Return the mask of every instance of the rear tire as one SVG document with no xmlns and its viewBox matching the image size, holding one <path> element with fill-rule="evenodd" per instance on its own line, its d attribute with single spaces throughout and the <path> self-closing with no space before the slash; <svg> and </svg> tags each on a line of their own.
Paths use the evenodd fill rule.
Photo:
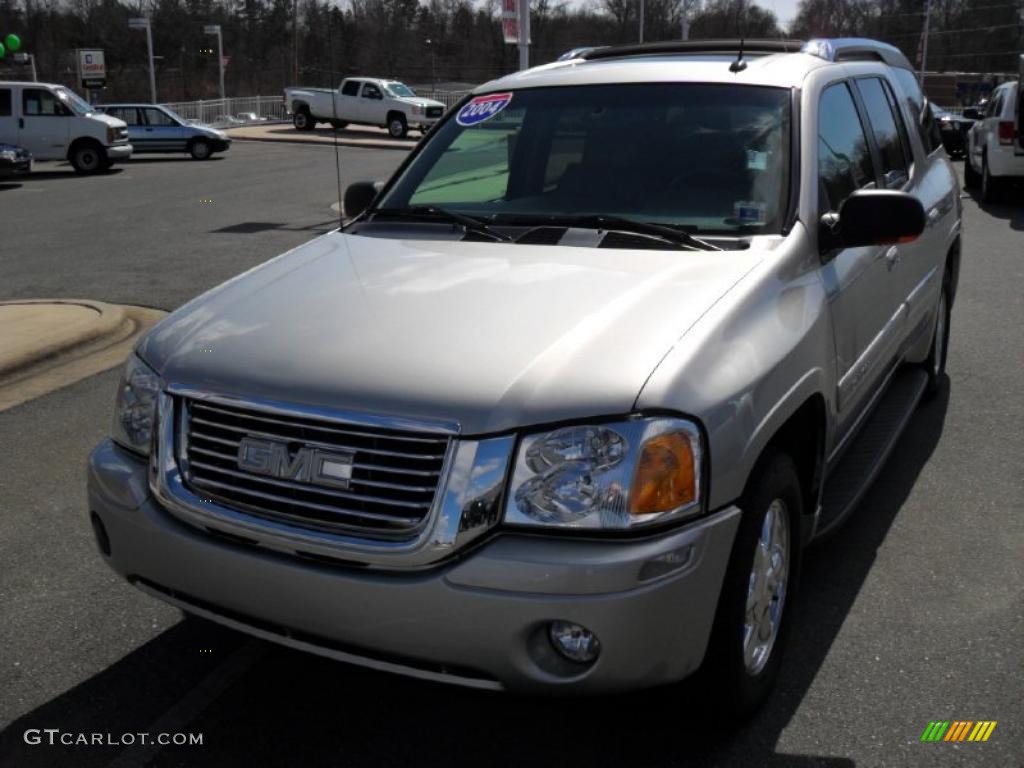
<svg viewBox="0 0 1024 768">
<path fill-rule="evenodd" d="M 94 174 L 106 169 L 108 160 L 105 150 L 98 143 L 91 141 L 86 141 L 80 143 L 73 148 L 69 156 L 69 160 L 77 173 L 82 174 Z"/>
<path fill-rule="evenodd" d="M 981 198 L 983 202 L 990 203 L 998 202 L 1001 196 L 1002 186 L 1002 181 L 992 176 L 987 161 L 987 157 L 983 157 L 981 179 Z"/>
<path fill-rule="evenodd" d="M 969 153 L 966 153 L 964 160 L 964 187 L 967 189 L 974 189 L 978 187 L 980 182 L 980 175 L 974 170 L 972 165 L 971 165 Z"/>
<path fill-rule="evenodd" d="M 293 124 L 297 131 L 312 131 L 315 127 L 315 121 L 312 116 L 307 107 L 301 107 L 293 116 Z"/>
<path fill-rule="evenodd" d="M 739 505 L 743 511 L 722 589 L 706 660 L 701 672 L 721 714 L 736 721 L 746 720 L 767 700 L 776 682 L 791 620 L 801 558 L 801 524 L 803 513 L 803 493 L 796 466 L 789 454 L 774 450 L 760 462 Z"/>
<path fill-rule="evenodd" d="M 936 319 L 931 350 L 925 363 L 928 381 L 924 395 L 929 398 L 935 396 L 941 387 L 945 372 L 948 350 L 951 309 L 949 303 L 949 286 L 948 281 L 944 280 L 936 313 Z"/>
<path fill-rule="evenodd" d="M 211 145 L 206 141 L 202 139 L 197 139 L 192 141 L 189 148 L 189 152 L 193 159 L 202 161 L 208 159 L 212 156 L 213 152 Z"/>
</svg>

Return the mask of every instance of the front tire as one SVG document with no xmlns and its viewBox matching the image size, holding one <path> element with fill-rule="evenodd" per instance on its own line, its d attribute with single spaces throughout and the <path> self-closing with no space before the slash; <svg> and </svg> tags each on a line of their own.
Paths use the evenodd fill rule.
<svg viewBox="0 0 1024 768">
<path fill-rule="evenodd" d="M 201 139 L 197 139 L 192 142 L 189 148 L 189 152 L 192 158 L 200 161 L 209 159 L 213 152 L 212 148 L 209 142 Z"/>
<path fill-rule="evenodd" d="M 400 114 L 394 114 L 389 117 L 388 124 L 388 130 L 389 134 L 392 138 L 399 139 L 404 138 L 407 134 L 408 128 L 406 118 Z"/>
<path fill-rule="evenodd" d="M 964 163 L 964 187 L 967 189 L 973 189 L 978 187 L 980 182 L 980 176 L 977 171 L 974 170 L 971 164 L 969 151 L 965 154 Z"/>
<path fill-rule="evenodd" d="M 106 153 L 100 145 L 91 141 L 81 143 L 74 147 L 69 157 L 71 163 L 77 173 L 82 174 L 94 174 L 106 169 L 108 160 Z"/>
<path fill-rule="evenodd" d="M 768 698 L 776 682 L 790 623 L 801 557 L 800 527 L 803 513 L 803 493 L 796 465 L 788 454 L 775 450 L 761 461 L 740 504 L 743 511 L 723 586 L 703 674 L 708 675 L 707 686 L 716 698 L 717 707 L 725 716 L 741 721 L 751 716 Z"/>
</svg>

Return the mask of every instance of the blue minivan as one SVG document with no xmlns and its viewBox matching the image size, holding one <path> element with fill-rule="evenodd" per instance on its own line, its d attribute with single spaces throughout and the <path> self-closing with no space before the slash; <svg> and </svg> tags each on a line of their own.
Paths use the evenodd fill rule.
<svg viewBox="0 0 1024 768">
<path fill-rule="evenodd" d="M 129 138 L 135 153 L 171 153 L 184 152 L 199 160 L 206 160 L 215 152 L 223 152 L 230 148 L 231 138 L 224 132 L 208 126 L 192 124 L 164 106 L 143 103 L 131 104 L 120 103 L 96 105 L 96 109 L 124 121 L 128 127 Z"/>
</svg>

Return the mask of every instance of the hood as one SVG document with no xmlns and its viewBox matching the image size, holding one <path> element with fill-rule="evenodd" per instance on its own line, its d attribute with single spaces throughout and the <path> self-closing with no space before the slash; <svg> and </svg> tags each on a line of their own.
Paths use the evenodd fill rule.
<svg viewBox="0 0 1024 768">
<path fill-rule="evenodd" d="M 424 108 L 429 107 L 440 107 L 445 108 L 445 104 L 439 101 L 417 96 L 410 97 L 394 97 L 397 101 L 411 105 L 420 106 Z"/>
<path fill-rule="evenodd" d="M 96 111 L 89 114 L 88 118 L 95 119 L 113 128 L 127 129 L 127 123 L 121 119 L 115 118 L 105 113 Z"/>
<path fill-rule="evenodd" d="M 140 344 L 139 354 L 170 383 L 217 393 L 378 414 L 459 422 L 463 434 L 485 434 L 538 423 L 629 412 L 646 379 L 669 349 L 703 313 L 763 257 L 764 251 L 708 252 L 603 249 L 392 239 L 333 233 L 317 239 L 232 280 L 179 309 L 154 328 Z"/>
</svg>

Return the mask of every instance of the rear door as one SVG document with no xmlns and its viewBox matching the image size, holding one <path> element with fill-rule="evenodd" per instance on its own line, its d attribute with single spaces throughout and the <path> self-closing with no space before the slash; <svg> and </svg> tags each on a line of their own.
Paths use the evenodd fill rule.
<svg viewBox="0 0 1024 768">
<path fill-rule="evenodd" d="M 38 87 L 22 86 L 20 104 L 21 116 L 17 143 L 28 149 L 36 159 L 61 159 L 67 156 L 69 136 L 72 115 L 56 95 L 48 89 Z"/>
<path fill-rule="evenodd" d="M 125 122 L 128 128 L 129 140 L 133 147 L 133 153 L 142 153 L 150 151 L 154 151 L 138 109 L 133 106 L 125 106 L 121 107 L 108 107 L 103 111 L 108 115 Z"/>
<path fill-rule="evenodd" d="M 342 84 L 340 89 L 335 96 L 337 100 L 337 111 L 338 119 L 348 121 L 357 122 L 361 120 L 359 109 L 360 105 L 359 93 L 363 81 L 352 79 L 346 79 Z"/>
<path fill-rule="evenodd" d="M 838 248 L 822 254 L 822 276 L 829 296 L 835 339 L 837 378 L 838 438 L 841 442 L 856 423 L 881 377 L 886 375 L 900 337 L 903 317 L 901 287 L 892 274 L 892 267 L 885 247 Z M 839 82 L 828 86 L 822 91 L 818 113 L 818 159 L 819 213 L 837 212 L 846 198 L 858 189 L 877 188 L 881 176 L 864 117 L 858 109 L 851 83 Z"/>
<path fill-rule="evenodd" d="M 11 86 L 0 86 L 0 144 L 6 144 L 17 145 L 19 136 L 18 121 L 15 108 L 16 89 Z"/>
</svg>

